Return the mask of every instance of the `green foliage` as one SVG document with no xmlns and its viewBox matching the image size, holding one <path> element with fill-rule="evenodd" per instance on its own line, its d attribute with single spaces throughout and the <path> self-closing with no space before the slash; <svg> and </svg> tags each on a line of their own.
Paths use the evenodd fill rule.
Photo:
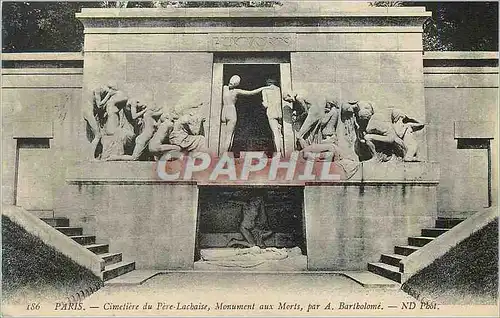
<svg viewBox="0 0 500 318">
<path fill-rule="evenodd" d="M 374 2 L 370 2 L 370 6 L 377 7 L 399 7 L 403 6 L 403 1 L 372 1 Z"/>
<path fill-rule="evenodd" d="M 425 6 L 427 11 L 433 12 L 432 18 L 428 19 L 424 24 L 423 41 L 424 51 L 498 51 L 498 2 L 418 2 L 396 1 L 374 1 L 369 4 L 376 7 Z"/>
<path fill-rule="evenodd" d="M 448 3 L 439 3 L 433 2 L 427 3 L 417 2 L 413 4 L 419 6 L 425 5 L 428 11 L 433 11 L 432 18 L 426 21 L 424 28 L 424 36 L 423 40 L 424 50 L 449 51 L 449 50 L 460 51 L 498 51 L 498 2 L 470 2 Z"/>
<path fill-rule="evenodd" d="M 282 1 L 278 0 L 268 1 L 219 1 L 179 1 L 157 0 L 151 1 L 102 1 L 100 6 L 111 8 L 115 7 L 122 8 L 133 8 L 140 7 L 159 8 L 178 7 L 185 8 L 208 7 L 272 7 L 276 5 L 281 5 Z"/>
<path fill-rule="evenodd" d="M 58 51 L 80 51 L 83 46 L 83 26 L 74 16 L 83 7 L 101 7 L 108 8 L 123 7 L 132 8 L 143 7 L 147 8 L 176 7 L 188 8 L 201 7 L 270 7 L 282 5 L 284 1 L 274 0 L 240 1 L 176 1 L 155 0 L 151 1 L 111 1 L 89 2 L 3 2 L 2 20 L 3 52 Z M 479 50 L 498 51 L 498 2 L 460 2 L 456 3 L 440 2 L 373 1 L 369 5 L 379 7 L 425 6 L 428 11 L 432 11 L 433 16 L 424 23 L 423 45 L 425 50 L 436 50 L 440 51 L 451 50 L 472 51 Z"/>
<path fill-rule="evenodd" d="M 181 1 L 185 7 L 272 7 L 277 5 L 281 5 L 283 3 L 280 1 L 219 1 L 215 2 L 211 1 L 203 1 L 199 2 L 191 1 Z"/>
<path fill-rule="evenodd" d="M 81 51 L 83 44 L 83 26 L 75 17 L 75 12 L 79 11 L 82 6 L 97 6 L 97 3 L 65 2 L 4 2 L 2 8 L 2 22 L 3 52 L 57 51 Z"/>
</svg>

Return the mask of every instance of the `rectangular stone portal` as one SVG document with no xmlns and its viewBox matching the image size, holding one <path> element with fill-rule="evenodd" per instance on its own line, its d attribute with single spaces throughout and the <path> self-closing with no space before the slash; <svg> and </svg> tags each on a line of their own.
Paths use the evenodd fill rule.
<svg viewBox="0 0 500 318">
<path fill-rule="evenodd" d="M 303 215 L 303 187 L 276 187 L 272 188 L 252 187 L 212 187 L 200 187 L 200 195 L 198 209 L 197 236 L 197 246 L 195 256 L 195 269 L 224 270 L 231 269 L 248 270 L 306 270 L 306 256 L 305 229 Z"/>
</svg>

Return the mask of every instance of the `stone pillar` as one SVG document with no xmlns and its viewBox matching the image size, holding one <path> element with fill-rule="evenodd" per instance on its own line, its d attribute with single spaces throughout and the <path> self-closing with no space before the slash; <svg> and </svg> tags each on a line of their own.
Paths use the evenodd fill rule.
<svg viewBox="0 0 500 318">
<path fill-rule="evenodd" d="M 209 127 L 208 146 L 212 153 L 219 153 L 220 142 L 226 136 L 222 136 L 221 127 L 222 100 L 223 82 L 223 63 L 214 63 L 213 66 L 212 84 L 211 97 L 210 114 L 208 123 Z"/>
<path fill-rule="evenodd" d="M 284 153 L 285 157 L 289 157 L 291 152 L 295 149 L 295 134 L 292 125 L 292 107 L 291 103 L 282 100 L 283 120 L 283 131 Z M 291 70 L 290 63 L 280 63 L 281 82 L 281 86 L 282 94 L 286 94 L 292 91 L 292 87 Z"/>
</svg>

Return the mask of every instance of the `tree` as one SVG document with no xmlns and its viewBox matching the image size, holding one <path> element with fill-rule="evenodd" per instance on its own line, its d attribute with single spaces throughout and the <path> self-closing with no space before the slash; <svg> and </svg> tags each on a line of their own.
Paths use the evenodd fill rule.
<svg viewBox="0 0 500 318">
<path fill-rule="evenodd" d="M 378 7 L 400 7 L 404 5 L 403 1 L 374 1 L 369 3 L 371 5 L 369 6 Z"/>
<path fill-rule="evenodd" d="M 83 26 L 75 17 L 75 12 L 79 11 L 83 6 L 97 6 L 97 3 L 79 2 L 4 2 L 2 8 L 2 22 L 3 52 L 22 52 L 45 51 L 81 51 L 83 44 Z"/>
<path fill-rule="evenodd" d="M 275 0 L 239 1 L 180 1 L 158 0 L 151 1 L 101 1 L 103 7 L 133 8 L 136 7 L 148 7 L 152 8 L 173 7 L 191 8 L 198 7 L 272 7 L 276 5 L 281 5 L 283 1 Z"/>
<path fill-rule="evenodd" d="M 244 1 L 182 1 L 155 0 L 151 1 L 111 1 L 89 2 L 3 2 L 2 19 L 3 52 L 58 51 L 80 51 L 83 46 L 83 26 L 75 17 L 75 13 L 79 11 L 84 7 L 125 7 L 129 8 L 140 7 L 181 7 L 185 8 L 202 7 L 270 7 L 281 5 L 284 1 L 274 0 Z M 402 6 L 424 6 L 433 13 L 432 18 L 428 19 L 424 24 L 423 45 L 425 50 L 485 50 L 498 51 L 498 2 L 417 2 L 395 1 L 373 1 L 370 5 L 383 7 Z"/>
<path fill-rule="evenodd" d="M 430 50 L 445 51 L 449 50 L 462 51 L 498 51 L 498 2 L 447 2 L 440 3 L 432 2 L 428 3 L 416 2 L 408 5 L 426 6 L 427 10 L 432 11 L 433 15 L 424 25 L 424 35 L 423 40 L 424 50 Z"/>
</svg>

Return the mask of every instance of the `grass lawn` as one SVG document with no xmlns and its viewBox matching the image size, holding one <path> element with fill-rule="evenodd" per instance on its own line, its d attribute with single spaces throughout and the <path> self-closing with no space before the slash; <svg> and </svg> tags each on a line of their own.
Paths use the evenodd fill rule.
<svg viewBox="0 0 500 318">
<path fill-rule="evenodd" d="M 2 216 L 2 299 L 4 303 L 21 304 L 30 303 L 34 300 L 40 301 L 59 300 L 64 300 L 68 297 L 91 287 L 96 289 L 102 285 L 101 280 L 90 271 L 82 267 L 52 248 L 44 244 L 41 240 L 27 232 L 23 228 L 11 221 L 8 217 Z"/>
<path fill-rule="evenodd" d="M 458 305 L 471 304 L 496 304 L 498 296 L 498 218 L 453 248 L 446 254 L 418 273 L 410 279 L 402 286 L 403 290 L 420 300 L 424 298 L 430 299 L 442 304 L 454 304 Z"/>
</svg>

